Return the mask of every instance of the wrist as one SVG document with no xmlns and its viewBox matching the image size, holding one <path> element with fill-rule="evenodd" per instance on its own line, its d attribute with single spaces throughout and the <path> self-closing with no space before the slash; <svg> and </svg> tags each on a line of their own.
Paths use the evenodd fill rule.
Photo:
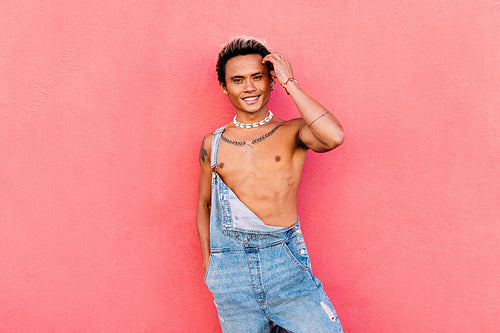
<svg viewBox="0 0 500 333">
<path fill-rule="evenodd" d="M 298 82 L 292 77 L 294 76 L 290 77 L 282 84 L 281 84 L 283 88 L 287 93 L 288 95 L 289 93 L 287 89 L 288 85 L 291 83 L 297 84 Z"/>
</svg>

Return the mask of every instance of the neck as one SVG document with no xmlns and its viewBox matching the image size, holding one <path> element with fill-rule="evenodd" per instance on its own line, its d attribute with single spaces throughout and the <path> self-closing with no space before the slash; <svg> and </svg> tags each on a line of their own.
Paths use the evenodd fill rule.
<svg viewBox="0 0 500 333">
<path fill-rule="evenodd" d="M 236 111 L 237 120 L 242 123 L 252 123 L 257 122 L 264 119 L 265 118 L 269 115 L 269 111 L 268 108 L 265 108 L 253 113 L 246 112 L 237 110 Z"/>
</svg>

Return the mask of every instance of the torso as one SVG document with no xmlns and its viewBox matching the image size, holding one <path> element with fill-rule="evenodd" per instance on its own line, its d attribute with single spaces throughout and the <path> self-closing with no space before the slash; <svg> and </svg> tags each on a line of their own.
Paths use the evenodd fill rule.
<svg viewBox="0 0 500 333">
<path fill-rule="evenodd" d="M 247 206 L 267 225 L 288 227 L 294 224 L 298 221 L 296 202 L 297 190 L 307 150 L 298 146 L 298 131 L 300 124 L 300 119 L 285 121 L 275 118 L 264 127 L 248 129 L 238 129 L 232 123 L 227 126 L 221 138 L 218 155 L 217 172 L 222 179 Z M 254 137 L 255 140 L 251 147 L 242 145 L 242 140 L 249 144 Z"/>
</svg>

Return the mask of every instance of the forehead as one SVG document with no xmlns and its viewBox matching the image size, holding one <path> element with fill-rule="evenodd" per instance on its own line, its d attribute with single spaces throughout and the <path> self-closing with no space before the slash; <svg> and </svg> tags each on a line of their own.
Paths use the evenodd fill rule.
<svg viewBox="0 0 500 333">
<path fill-rule="evenodd" d="M 266 72 L 266 66 L 262 62 L 262 56 L 258 54 L 250 54 L 248 55 L 242 55 L 234 57 L 228 60 L 226 64 L 225 73 L 227 79 L 234 76 L 246 76 L 254 74 L 258 72 Z"/>
</svg>

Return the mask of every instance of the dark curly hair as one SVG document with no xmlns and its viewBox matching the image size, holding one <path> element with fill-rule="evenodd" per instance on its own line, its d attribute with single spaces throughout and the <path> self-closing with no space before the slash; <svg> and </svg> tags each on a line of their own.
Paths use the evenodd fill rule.
<svg viewBox="0 0 500 333">
<path fill-rule="evenodd" d="M 216 70 L 219 82 L 224 85 L 226 84 L 225 75 L 225 69 L 227 61 L 232 58 L 237 56 L 251 54 L 260 54 L 263 58 L 267 55 L 271 53 L 269 49 L 264 45 L 264 43 L 255 38 L 246 36 L 241 36 L 233 39 L 222 47 L 221 51 L 219 52 L 216 66 Z M 266 63 L 269 71 L 273 69 L 271 62 Z"/>
</svg>

